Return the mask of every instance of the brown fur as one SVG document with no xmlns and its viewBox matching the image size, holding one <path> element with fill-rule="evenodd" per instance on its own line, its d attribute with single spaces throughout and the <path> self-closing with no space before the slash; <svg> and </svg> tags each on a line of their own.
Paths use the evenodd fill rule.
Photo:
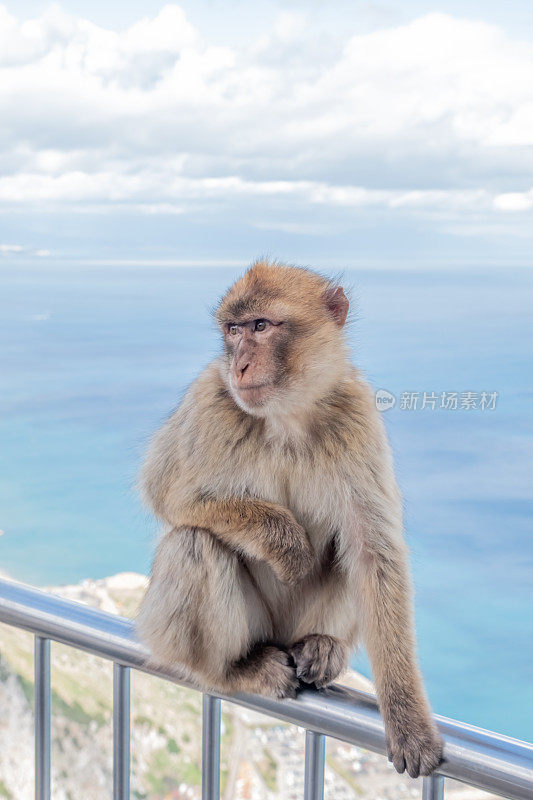
<svg viewBox="0 0 533 800">
<path fill-rule="evenodd" d="M 145 464 L 141 483 L 148 503 L 170 528 L 157 548 L 151 581 L 138 617 L 138 630 L 156 658 L 168 666 L 183 666 L 202 688 L 293 696 L 298 679 L 324 686 L 337 678 L 361 635 L 367 647 L 386 728 L 389 754 L 396 768 L 412 775 L 429 774 L 441 760 L 441 742 L 433 722 L 416 661 L 411 582 L 402 530 L 401 500 L 395 482 L 390 449 L 370 388 L 349 361 L 343 328 L 348 306 L 344 292 L 313 272 L 259 261 L 227 292 L 216 314 L 225 342 L 225 353 L 208 366 L 192 385 L 180 407 L 156 435 Z M 259 331 L 255 320 L 266 320 L 270 323 Z"/>
</svg>

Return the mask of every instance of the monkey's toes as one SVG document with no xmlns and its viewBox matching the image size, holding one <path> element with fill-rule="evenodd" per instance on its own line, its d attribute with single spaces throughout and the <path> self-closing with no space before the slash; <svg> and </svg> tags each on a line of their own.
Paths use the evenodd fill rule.
<svg viewBox="0 0 533 800">
<path fill-rule="evenodd" d="M 263 659 L 261 671 L 264 683 L 264 692 L 262 693 L 281 699 L 288 697 L 295 699 L 299 682 L 293 665 L 288 653 L 274 646 L 267 646 L 263 653 Z"/>
<path fill-rule="evenodd" d="M 412 730 L 405 733 L 401 732 L 391 733 L 387 737 L 387 744 L 388 758 L 393 764 L 398 773 L 402 773 L 406 770 L 410 777 L 415 778 L 430 775 L 439 765 L 442 761 L 442 741 L 436 729 L 431 725 L 425 725 L 415 724 Z"/>
<path fill-rule="evenodd" d="M 314 684 L 319 688 L 324 687 L 336 679 L 344 667 L 345 663 L 345 646 L 333 636 L 322 634 L 312 634 L 305 637 L 291 647 L 290 652 L 296 665 L 296 675 L 304 683 Z"/>
</svg>

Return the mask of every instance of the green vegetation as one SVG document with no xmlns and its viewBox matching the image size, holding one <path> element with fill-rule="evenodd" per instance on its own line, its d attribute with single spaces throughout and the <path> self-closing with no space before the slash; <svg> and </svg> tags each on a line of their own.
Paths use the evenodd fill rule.
<svg viewBox="0 0 533 800">
<path fill-rule="evenodd" d="M 6 800 L 13 800 L 13 796 L 12 794 L 7 788 L 1 779 L 0 780 L 0 797 L 2 798 L 6 798 Z"/>
<path fill-rule="evenodd" d="M 263 758 L 257 762 L 257 767 L 268 789 L 273 792 L 277 792 L 278 788 L 277 779 L 277 762 L 267 748 L 264 748 L 263 753 Z"/>
<path fill-rule="evenodd" d="M 161 748 L 153 754 L 149 770 L 146 778 L 154 793 L 163 795 L 178 787 L 179 783 L 176 783 L 176 779 L 170 778 L 177 766 L 174 757 L 170 756 L 166 748 Z"/>
<path fill-rule="evenodd" d="M 33 682 L 26 679 L 22 674 L 17 675 L 17 679 L 22 689 L 28 703 L 33 711 L 34 707 L 34 686 Z"/>
<path fill-rule="evenodd" d="M 195 703 L 191 702 L 191 700 L 183 702 L 182 708 L 196 715 L 201 713 L 201 707 L 199 702 Z"/>
<path fill-rule="evenodd" d="M 106 723 L 106 717 L 103 712 L 90 714 L 85 710 L 77 700 L 70 704 L 66 701 L 54 690 L 51 691 L 51 708 L 53 714 L 58 714 L 72 721 L 84 726 L 88 726 L 91 721 L 95 721 L 99 727 Z"/>
<path fill-rule="evenodd" d="M 179 774 L 180 782 L 182 781 L 190 785 L 197 786 L 201 784 L 201 770 L 198 764 L 192 762 L 184 764 Z"/>
<path fill-rule="evenodd" d="M 182 782 L 195 786 L 199 786 L 201 782 L 201 769 L 193 760 L 187 761 L 177 744 L 174 738 L 168 740 L 167 745 L 154 752 L 151 759 L 148 771 L 145 778 L 153 793 L 165 795 L 176 789 Z"/>
<path fill-rule="evenodd" d="M 357 782 L 352 774 L 345 768 L 339 764 L 337 760 L 328 754 L 326 754 L 326 762 L 330 768 L 340 776 L 357 794 L 361 796 L 364 794 L 363 790 Z"/>
<path fill-rule="evenodd" d="M 222 797 L 225 795 L 228 773 L 227 769 L 225 769 L 221 767 L 220 774 L 220 793 Z"/>
<path fill-rule="evenodd" d="M 223 726 L 223 730 L 222 743 L 229 742 L 233 741 L 234 730 L 234 726 L 231 715 L 222 711 L 221 717 Z M 221 707 L 224 708 L 224 706 Z"/>
<path fill-rule="evenodd" d="M 133 724 L 136 725 L 143 726 L 141 725 L 146 725 L 150 727 L 151 728 L 153 723 L 151 719 L 147 716 L 143 715 L 136 715 L 133 720 Z"/>
</svg>

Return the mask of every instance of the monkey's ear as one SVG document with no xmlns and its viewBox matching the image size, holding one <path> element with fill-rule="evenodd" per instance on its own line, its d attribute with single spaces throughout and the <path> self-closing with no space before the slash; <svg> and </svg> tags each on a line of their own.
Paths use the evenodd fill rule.
<svg viewBox="0 0 533 800">
<path fill-rule="evenodd" d="M 341 286 L 327 289 L 324 296 L 326 306 L 331 315 L 338 326 L 341 327 L 345 324 L 349 308 L 349 302 Z"/>
</svg>

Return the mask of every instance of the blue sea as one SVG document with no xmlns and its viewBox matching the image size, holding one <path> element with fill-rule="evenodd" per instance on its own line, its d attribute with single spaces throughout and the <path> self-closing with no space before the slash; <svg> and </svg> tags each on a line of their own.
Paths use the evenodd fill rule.
<svg viewBox="0 0 533 800">
<path fill-rule="evenodd" d="M 393 393 L 397 404 L 384 414 L 396 456 L 398 477 L 405 499 L 406 534 L 412 551 L 420 657 L 431 700 L 437 712 L 513 736 L 533 740 L 532 636 L 533 402 L 533 271 L 503 269 L 434 271 L 372 270 L 346 271 L 344 281 L 352 289 L 355 311 L 349 334 L 355 360 L 375 387 Z M 19 579 L 38 585 L 76 582 L 85 577 L 99 578 L 124 570 L 148 571 L 157 527 L 140 506 L 134 487 L 136 472 L 149 436 L 179 402 L 186 385 L 218 351 L 217 334 L 209 312 L 238 269 L 102 266 L 75 267 L 14 264 L 4 258 L 0 270 L 0 569 Z M 458 392 L 459 408 L 438 409 L 442 392 Z M 495 408 L 480 408 L 482 393 L 498 393 Z M 461 408 L 462 392 L 469 392 L 475 408 Z M 354 665 L 367 670 L 360 658 Z"/>
</svg>

